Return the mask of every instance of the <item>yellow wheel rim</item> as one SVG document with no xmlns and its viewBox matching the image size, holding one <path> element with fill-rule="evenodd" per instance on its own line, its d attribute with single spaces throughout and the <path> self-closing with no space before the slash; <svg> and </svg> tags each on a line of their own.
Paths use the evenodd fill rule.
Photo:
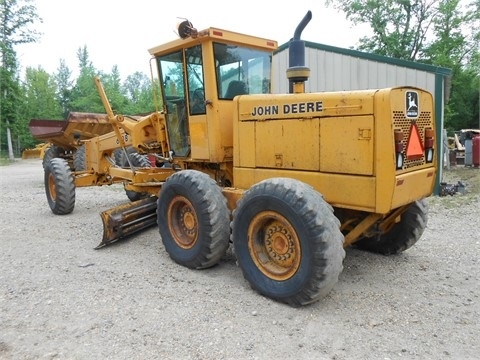
<svg viewBox="0 0 480 360">
<path fill-rule="evenodd" d="M 198 220 L 194 209 L 190 201 L 188 201 L 184 196 L 175 196 L 170 203 L 168 209 L 168 225 L 174 240 L 179 247 L 186 249 L 192 248 L 198 240 Z"/>
<path fill-rule="evenodd" d="M 55 180 L 53 174 L 50 173 L 48 177 L 48 186 L 50 197 L 53 200 L 51 201 L 56 201 L 56 197 L 57 197 L 56 193 L 56 189 Z"/>
<path fill-rule="evenodd" d="M 287 280 L 293 276 L 297 271 L 300 265 L 301 259 L 301 248 L 300 241 L 295 230 L 288 220 L 276 212 L 270 211 L 264 211 L 256 215 L 252 220 L 248 229 L 248 248 L 252 259 L 257 267 L 263 274 L 272 279 L 279 281 Z"/>
</svg>

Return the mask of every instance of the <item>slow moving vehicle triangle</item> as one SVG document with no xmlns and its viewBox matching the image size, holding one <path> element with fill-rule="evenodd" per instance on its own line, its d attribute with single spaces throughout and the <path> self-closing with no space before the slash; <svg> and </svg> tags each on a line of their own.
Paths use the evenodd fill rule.
<svg viewBox="0 0 480 360">
<path fill-rule="evenodd" d="M 414 159 L 419 158 L 423 156 L 424 151 L 421 138 L 416 123 L 412 123 L 410 130 L 410 133 L 406 149 L 406 155 L 408 159 Z"/>
</svg>

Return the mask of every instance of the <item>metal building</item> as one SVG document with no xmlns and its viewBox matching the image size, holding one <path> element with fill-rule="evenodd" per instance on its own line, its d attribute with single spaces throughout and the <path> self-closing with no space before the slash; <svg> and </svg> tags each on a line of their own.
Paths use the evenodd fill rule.
<svg viewBox="0 0 480 360">
<path fill-rule="evenodd" d="M 444 104 L 449 95 L 451 70 L 416 62 L 387 57 L 364 52 L 305 41 L 305 64 L 311 71 L 309 80 L 305 84 L 307 92 L 355 90 L 382 88 L 400 86 L 413 86 L 425 89 L 431 92 L 434 97 L 435 109 L 437 158 L 439 166 L 439 171 L 435 193 L 438 193 L 442 176 L 443 152 L 443 122 Z M 286 71 L 289 66 L 289 59 L 288 42 L 278 48 L 273 57 L 273 76 L 272 80 L 274 93 L 289 93 L 289 85 L 286 75 Z"/>
</svg>

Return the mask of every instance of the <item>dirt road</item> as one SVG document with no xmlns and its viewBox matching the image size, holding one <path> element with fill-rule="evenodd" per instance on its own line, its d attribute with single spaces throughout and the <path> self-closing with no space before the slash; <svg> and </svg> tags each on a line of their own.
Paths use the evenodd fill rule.
<svg viewBox="0 0 480 360">
<path fill-rule="evenodd" d="M 1 168 L 0 223 L 0 359 L 315 359 L 478 359 L 480 355 L 480 235 L 480 195 L 468 193 L 448 198 L 430 198 L 431 211 L 427 230 L 416 246 L 398 256 L 385 257 L 348 248 L 339 282 L 326 298 L 312 305 L 297 309 L 267 299 L 254 292 L 243 278 L 231 252 L 217 267 L 199 271 L 189 270 L 174 263 L 165 252 L 157 228 L 152 228 L 132 238 L 98 250 L 93 249 L 102 239 L 102 225 L 99 213 L 128 200 L 121 186 L 77 189 L 75 210 L 71 215 L 55 216 L 50 212 L 44 192 L 41 160 L 23 160 Z"/>
</svg>

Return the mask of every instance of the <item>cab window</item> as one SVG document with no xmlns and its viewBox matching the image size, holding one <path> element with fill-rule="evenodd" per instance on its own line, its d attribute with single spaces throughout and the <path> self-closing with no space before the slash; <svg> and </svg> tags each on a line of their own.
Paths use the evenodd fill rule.
<svg viewBox="0 0 480 360">
<path fill-rule="evenodd" d="M 203 66 L 202 53 L 201 46 L 199 45 L 185 50 L 187 73 L 187 82 L 189 97 L 189 111 L 191 115 L 205 114 L 206 111 L 205 100 Z"/>
<path fill-rule="evenodd" d="M 217 88 L 220 100 L 232 100 L 236 95 L 251 94 L 265 94 L 270 93 L 271 83 L 271 65 L 272 57 L 271 52 L 252 49 L 240 46 L 214 43 L 214 51 L 217 81 Z"/>
</svg>

